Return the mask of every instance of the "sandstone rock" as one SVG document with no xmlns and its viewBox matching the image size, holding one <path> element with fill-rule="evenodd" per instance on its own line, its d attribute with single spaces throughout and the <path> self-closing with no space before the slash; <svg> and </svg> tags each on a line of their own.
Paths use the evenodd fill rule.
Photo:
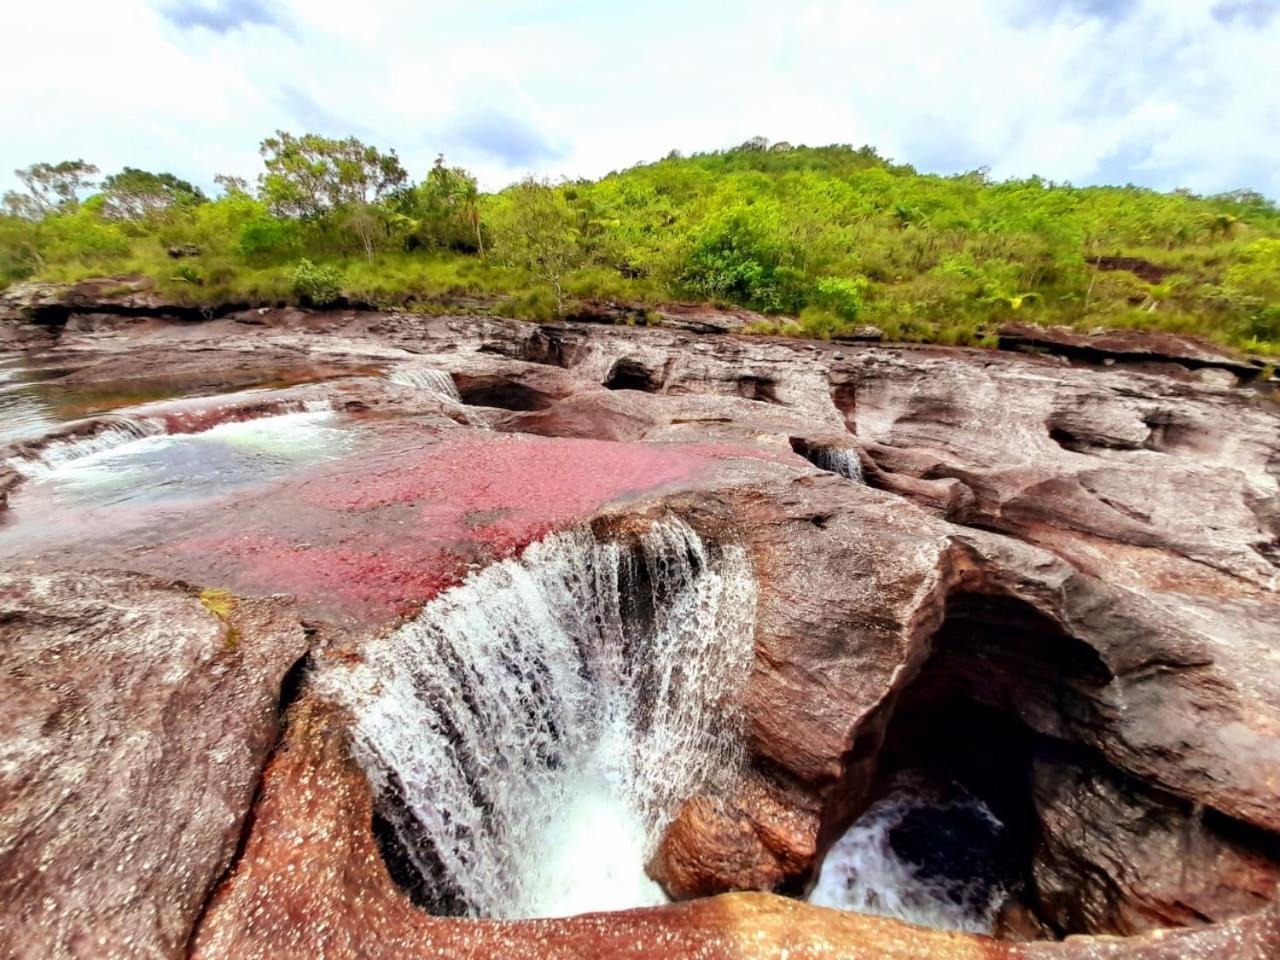
<svg viewBox="0 0 1280 960">
<path fill-rule="evenodd" d="M 181 957 L 207 896 L 236 851 L 263 761 L 275 739 L 276 707 L 282 676 L 307 647 L 303 631 L 274 600 L 224 601 L 222 620 L 187 589 L 133 575 L 35 572 L 0 574 L 0 729 L 0 864 L 0 953 L 12 957 Z"/>
<path fill-rule="evenodd" d="M 195 960 L 289 960 L 324 956 L 333 960 L 374 960 L 420 956 L 576 958 L 632 957 L 641 960 L 684 956 L 718 960 L 793 957 L 815 960 L 1191 960 L 1230 956 L 1235 960 L 1270 960 L 1280 943 L 1280 908 L 1222 925 L 1124 940 L 1082 937 L 1065 943 L 1003 944 L 980 937 L 930 931 L 893 921 L 824 909 L 765 894 L 734 894 L 665 907 L 551 920 L 488 922 L 434 918 L 418 910 L 390 882 L 369 829 L 371 802 L 366 782 L 347 754 L 344 722 L 315 702 L 300 702 L 291 713 L 286 748 L 277 752 L 268 769 L 243 857 L 208 909 L 192 942 Z"/>
<path fill-rule="evenodd" d="M 243 309 L 241 304 L 225 304 L 209 308 L 173 300 L 155 291 L 148 279 L 139 277 L 119 277 L 87 280 L 72 284 L 44 282 L 26 282 L 14 284 L 0 292 L 0 323 L 17 324 L 25 323 L 58 330 L 74 317 L 95 315 L 127 318 L 160 317 L 179 319 L 201 320 Z"/>
<path fill-rule="evenodd" d="M 1274 408 L 1235 384 L 1236 360 L 1201 354 L 1089 344 L 1111 367 L 1071 365 L 1040 356 L 948 349 L 816 344 L 592 324 L 536 325 L 489 318 L 269 311 L 248 328 L 231 316 L 196 325 L 66 331 L 64 347 L 90 380 L 162 357 L 191 376 L 223 376 L 251 357 L 302 357 L 342 365 L 415 362 L 449 373 L 469 403 L 447 412 L 438 398 L 364 374 L 322 388 L 337 406 L 375 414 L 361 428 L 382 439 L 282 490 L 256 494 L 182 527 L 186 553 L 142 544 L 127 555 L 133 569 L 222 569 L 265 591 L 283 577 L 321 624 L 343 620 L 348 591 L 364 590 L 361 630 L 377 630 L 457 577 L 444 561 L 487 562 L 472 529 L 510 533 L 504 550 L 565 523 L 630 521 L 672 510 L 710 540 L 744 545 L 759 583 L 755 662 L 743 699 L 753 774 L 735 794 L 689 798 L 650 867 L 677 897 L 751 887 L 800 893 L 821 857 L 895 769 L 924 761 L 994 791 L 990 799 L 1044 819 L 1044 843 L 1027 853 L 1027 873 L 1040 886 L 1017 925 L 1026 935 L 1145 931 L 1160 925 L 1222 923 L 1179 933 L 1020 946 L 926 932 L 764 897 L 733 896 L 641 912 L 541 923 L 459 924 L 422 915 L 389 880 L 370 831 L 368 787 L 347 754 L 345 721 L 310 693 L 297 702 L 286 745 L 272 758 L 245 851 L 202 922 L 195 944 L 198 956 L 610 955 L 792 956 L 1273 957 L 1277 919 L 1260 911 L 1275 865 L 1269 846 L 1280 829 L 1280 602 L 1280 433 Z M 860 459 L 870 487 L 818 470 L 796 450 L 844 448 Z M 1205 812 L 1186 871 L 1170 871 L 1197 808 Z M 544 444 L 503 432 L 588 439 Z M 174 718 L 196 727 L 200 709 L 177 706 Z M 92 348 L 110 356 L 94 373 L 82 356 Z M 161 885 L 147 902 L 189 901 Z"/>
<path fill-rule="evenodd" d="M 707 896 L 731 890 L 757 890 L 770 891 L 802 884 L 814 861 L 819 818 L 808 797 L 798 791 L 784 792 L 779 785 L 760 777 L 751 777 L 734 798 L 696 796 L 687 801 L 665 834 L 648 872 L 676 900 Z"/>
<path fill-rule="evenodd" d="M 999 330 L 1000 345 L 1005 349 L 1033 349 L 1094 362 L 1117 361 L 1152 363 L 1168 363 L 1192 369 L 1211 367 L 1230 371 L 1246 378 L 1256 377 L 1262 368 L 1261 362 L 1254 362 L 1195 337 L 1147 331 L 1107 331 L 1089 334 L 1064 327 L 1043 327 L 1021 324 L 1009 324 Z"/>
<path fill-rule="evenodd" d="M 1085 929 L 1125 936 L 1156 929 L 1226 920 L 1265 910 L 1280 890 L 1280 852 L 1273 838 L 1237 828 L 1225 833 L 1217 818 L 1204 816 L 1203 810 L 1151 792 L 1130 779 L 1067 761 L 1041 762 L 1034 767 L 1034 792 L 1041 824 L 1041 849 L 1036 858 L 1035 879 L 1040 915 L 1060 929 Z"/>
</svg>

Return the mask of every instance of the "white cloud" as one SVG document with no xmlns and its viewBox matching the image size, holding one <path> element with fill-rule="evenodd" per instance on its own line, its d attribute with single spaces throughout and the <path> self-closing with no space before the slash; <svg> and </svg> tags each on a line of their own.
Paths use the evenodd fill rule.
<svg viewBox="0 0 1280 960">
<path fill-rule="evenodd" d="M 799 142 L 869 142 L 897 159 L 945 173 L 989 165 L 997 176 L 1037 174 L 1080 182 L 1120 180 L 1214 192 L 1249 185 L 1280 198 L 1280 21 L 1266 0 L 994 0 L 960 5 L 911 0 L 747 0 L 731 7 L 719 3 L 513 0 L 463 5 L 426 0 L 368 0 L 357 7 L 334 0 L 119 0 L 111 4 L 52 0 L 40 5 L 8 4 L 0 13 L 6 55 L 0 67 L 0 172 L 36 161 L 82 156 L 108 171 L 127 165 L 169 170 L 207 185 L 216 172 L 255 174 L 257 141 L 277 128 L 353 134 L 398 149 L 418 176 L 439 152 L 478 171 L 486 186 L 499 186 L 526 172 L 593 176 L 678 149 L 689 151 L 730 145 L 756 134 Z"/>
</svg>

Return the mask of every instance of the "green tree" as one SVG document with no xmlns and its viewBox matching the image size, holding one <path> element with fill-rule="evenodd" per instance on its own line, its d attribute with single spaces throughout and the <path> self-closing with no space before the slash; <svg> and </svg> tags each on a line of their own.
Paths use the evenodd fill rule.
<svg viewBox="0 0 1280 960">
<path fill-rule="evenodd" d="M 205 195 L 198 187 L 169 173 L 154 173 L 126 166 L 120 173 L 108 176 L 103 182 L 102 191 L 104 198 L 103 214 L 107 219 L 140 220 L 161 214 L 173 208 L 190 207 L 206 201 Z"/>
<path fill-rule="evenodd" d="M 90 178 L 97 174 L 99 168 L 82 160 L 68 160 L 56 164 L 36 163 L 26 168 L 13 171 L 27 192 L 8 191 L 3 198 L 4 209 L 11 215 L 32 220 L 39 219 L 59 211 L 74 208 L 79 201 L 79 194 L 96 186 Z"/>
<path fill-rule="evenodd" d="M 328 224 L 357 239 L 371 263 L 379 241 L 389 235 L 389 212 L 380 203 L 404 185 L 409 179 L 394 150 L 384 153 L 352 137 L 337 139 L 311 134 L 297 136 L 281 131 L 260 144 L 267 172 L 260 177 L 260 195 L 275 215 L 313 220 L 322 230 Z"/>
<path fill-rule="evenodd" d="M 480 194 L 475 177 L 463 168 L 446 166 L 444 155 L 439 155 L 424 180 L 411 195 L 404 207 L 418 223 L 416 232 L 419 242 L 453 249 L 476 250 L 483 257 L 484 247 L 480 213 Z"/>
<path fill-rule="evenodd" d="M 564 310 L 562 282 L 565 274 L 585 261 L 584 251 L 578 242 L 577 216 L 561 192 L 544 181 L 529 177 L 503 193 L 504 202 L 490 219 L 494 255 L 501 261 L 525 269 L 535 278 L 549 284 L 553 290 L 558 314 Z"/>
<path fill-rule="evenodd" d="M 260 149 L 267 170 L 260 178 L 261 197 L 280 216 L 316 217 L 338 208 L 374 204 L 406 183 L 408 177 L 394 150 L 383 153 L 353 137 L 335 139 L 313 134 L 298 136 L 281 131 L 262 142 Z"/>
<path fill-rule="evenodd" d="M 246 178 L 228 174 L 216 174 L 213 179 L 215 184 L 222 188 L 224 195 L 228 197 L 240 195 L 245 196 L 250 196 L 250 188 Z"/>
</svg>

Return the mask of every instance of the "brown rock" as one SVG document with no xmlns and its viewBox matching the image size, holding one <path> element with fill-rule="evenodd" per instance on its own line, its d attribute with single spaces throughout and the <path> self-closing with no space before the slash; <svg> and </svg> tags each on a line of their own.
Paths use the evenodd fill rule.
<svg viewBox="0 0 1280 960">
<path fill-rule="evenodd" d="M 674 899 L 686 899 L 737 890 L 774 890 L 804 881 L 816 853 L 818 817 L 805 795 L 795 791 L 786 797 L 778 786 L 760 777 L 751 777 L 734 798 L 699 796 L 690 798 L 664 835 L 648 872 Z"/>
<path fill-rule="evenodd" d="M 206 897 L 234 854 L 262 764 L 276 736 L 276 703 L 283 674 L 305 649 L 304 633 L 278 601 L 237 601 L 223 619 L 203 606 L 192 590 L 128 574 L 0 573 L 0 850 L 0 954 L 10 957 L 181 957 Z"/>
<path fill-rule="evenodd" d="M 1280 847 L 1273 838 L 1226 824 L 1199 809 L 1156 794 L 1133 781 L 1099 769 L 1062 761 L 1038 763 L 1034 770 L 1034 792 L 1041 825 L 1041 847 L 1036 858 L 1035 876 L 1039 914 L 1060 929 L 1089 930 L 1126 936 L 1161 928 L 1227 920 L 1265 910 L 1280 890 Z"/>
<path fill-rule="evenodd" d="M 768 896 L 731 896 L 648 911 L 535 923 L 475 924 L 426 917 L 390 882 L 371 834 L 369 789 L 346 753 L 346 720 L 308 696 L 296 705 L 286 745 L 272 759 L 243 856 L 202 922 L 195 944 L 199 956 L 698 956 L 1175 957 L 1276 955 L 1276 916 L 1260 912 L 1275 859 L 1266 852 L 1280 828 L 1280 602 L 1280 432 L 1275 410 L 1235 383 L 1231 358 L 1100 341 L 1076 346 L 1116 365 L 1080 366 L 1015 353 L 820 345 L 656 329 L 569 324 L 545 327 L 491 319 L 270 311 L 249 328 L 231 318 L 173 329 L 156 317 L 143 330 L 114 324 L 64 333 L 68 348 L 109 351 L 122 376 L 152 355 L 181 360 L 185 374 L 234 368 L 246 353 L 421 363 L 449 372 L 472 405 L 442 416 L 439 401 L 369 378 L 334 384 L 331 397 L 345 407 L 413 416 L 395 427 L 410 445 L 465 423 L 510 431 L 693 445 L 708 462 L 658 491 L 621 496 L 593 518 L 631 522 L 673 510 L 708 538 L 745 546 L 759 582 L 755 662 L 743 699 L 754 777 L 736 794 L 689 799 L 652 867 L 678 896 L 745 887 L 800 890 L 824 851 L 862 810 L 886 774 L 919 761 L 998 785 L 994 799 L 1028 807 L 1046 831 L 1026 867 L 1042 888 L 1017 927 L 1032 935 L 1047 918 L 1058 935 L 1230 920 L 1194 931 L 1016 946 L 824 911 Z M 44 908 L 13 893 L 0 917 L 38 946 L 63 942 L 65 926 L 136 937 L 148 910 L 179 932 L 228 857 L 234 829 L 201 832 L 211 797 L 203 747 L 184 754 L 166 803 L 192 815 L 201 856 L 180 884 L 162 857 L 130 878 L 141 893 L 93 901 L 60 874 L 66 906 Z M 63 617 L 33 617 L 31 650 L 61 650 L 81 620 L 95 637 L 169 593 L 153 584 L 115 605 L 97 593 Z M 64 737 L 25 787 L 40 804 L 63 789 L 58 771 L 126 761 L 147 772 L 162 761 L 125 748 L 115 726 L 99 751 Z M 79 845 L 80 799 L 40 824 L 59 840 L 57 870 L 102 865 Z M 874 490 L 820 470 L 796 454 L 809 443 L 857 452 Z M 165 730 L 209 738 L 207 696 L 173 696 Z M 66 690 L 102 692 L 141 668 L 108 658 L 96 674 L 78 659 Z M 225 821 L 233 825 L 248 806 L 257 745 L 236 768 Z M 269 743 L 269 725 L 236 706 L 228 742 Z M 150 818 L 138 841 L 147 850 L 179 850 L 170 820 Z M 332 523 L 337 544 L 371 519 L 313 508 L 304 523 Z M 10 706 L 36 728 L 64 714 Z M 23 822 L 4 829 L 5 851 L 24 849 Z M 24 594 L 13 615 L 45 609 Z M 1204 845 L 1185 857 L 1178 840 L 1189 835 Z M 147 934 L 167 951 L 181 936 Z M 388 557 L 403 548 L 387 528 Z M 260 514 L 291 501 L 263 499 Z M 338 476 L 363 479 L 350 462 Z"/>
<path fill-rule="evenodd" d="M 1168 363 L 1191 369 L 1211 367 L 1227 370 L 1247 378 L 1255 377 L 1262 370 L 1262 365 L 1196 337 L 1148 331 L 1113 330 L 1090 333 L 1082 333 L 1066 327 L 1044 327 L 1020 324 L 1002 326 L 998 334 L 1002 349 L 1032 349 L 1093 362 Z"/>
</svg>

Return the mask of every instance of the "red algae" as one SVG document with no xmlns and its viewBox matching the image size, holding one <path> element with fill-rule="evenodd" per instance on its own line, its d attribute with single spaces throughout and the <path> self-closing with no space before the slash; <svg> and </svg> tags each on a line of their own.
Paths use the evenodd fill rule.
<svg viewBox="0 0 1280 960">
<path fill-rule="evenodd" d="M 586 519 L 601 507 L 711 475 L 726 459 L 796 462 L 793 452 L 716 444 L 647 444 L 473 432 L 437 440 L 392 427 L 371 445 L 250 489 L 181 501 L 143 504 L 117 503 L 108 510 L 26 500 L 20 512 L 31 521 L 11 533 L 8 552 L 32 557 L 49 551 L 76 565 L 100 566 L 127 551 L 133 568 L 249 593 L 292 593 L 307 615 L 336 616 L 348 621 L 381 622 L 410 614 L 479 565 L 519 554 L 528 544 Z M 197 429 L 215 419 L 238 419 L 250 406 L 188 402 L 152 410 L 151 415 L 191 415 L 169 430 Z"/>
<path fill-rule="evenodd" d="M 727 447 L 636 444 L 495 434 L 481 434 L 375 453 L 361 460 L 349 458 L 289 490 L 275 493 L 272 512 L 240 511 L 236 536 L 202 535 L 175 543 L 165 552 L 209 564 L 233 585 L 293 593 L 305 605 L 363 620 L 405 616 L 460 580 L 476 565 L 518 554 L 530 543 L 585 519 L 602 506 L 695 477 L 729 456 L 754 456 L 756 451 Z"/>
<path fill-rule="evenodd" d="M 239 538 L 219 540 L 191 540 L 179 545 L 184 552 L 207 552 L 234 561 L 236 569 L 229 574 L 235 581 L 271 590 L 292 593 L 315 606 L 339 607 L 354 612 L 401 616 L 409 614 L 443 590 L 460 583 L 468 568 L 467 560 L 454 552 L 408 542 L 384 547 L 369 543 L 359 544 L 315 545 L 295 542 L 265 534 L 251 534 Z"/>
<path fill-rule="evenodd" d="M 304 496 L 310 503 L 345 512 L 368 512 L 398 504 L 418 504 L 420 531 L 434 537 L 482 544 L 492 557 L 509 556 L 534 540 L 581 519 L 602 505 L 687 479 L 707 468 L 714 459 L 687 447 L 509 435 L 492 435 L 454 439 L 420 449 L 414 462 L 396 464 L 376 475 L 331 477 L 309 487 Z"/>
<path fill-rule="evenodd" d="M 632 444 L 592 440 L 496 434 L 446 440 L 421 450 L 426 455 L 417 462 L 396 466 L 376 476 L 365 477 L 353 486 L 349 477 L 334 478 L 330 483 L 314 485 L 308 496 L 314 503 L 342 510 L 362 510 L 397 503 L 446 500 L 462 512 L 511 509 L 572 514 L 628 492 L 641 491 L 688 478 L 713 458 L 685 445 Z"/>
</svg>

